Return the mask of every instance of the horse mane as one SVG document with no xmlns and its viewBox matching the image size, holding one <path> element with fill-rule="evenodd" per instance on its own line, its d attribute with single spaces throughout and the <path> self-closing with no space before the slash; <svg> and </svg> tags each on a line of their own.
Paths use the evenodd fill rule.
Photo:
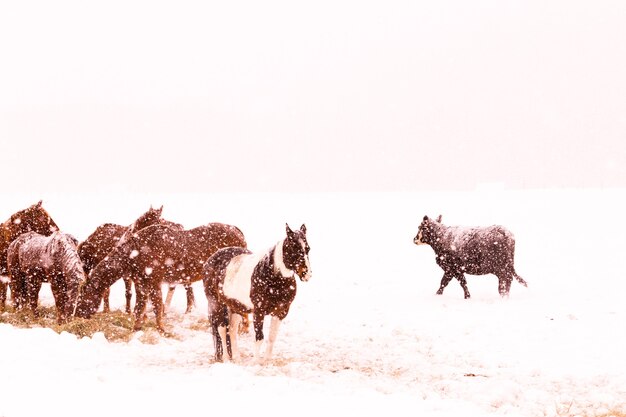
<svg viewBox="0 0 626 417">
<path fill-rule="evenodd" d="M 78 254 L 77 247 L 77 240 L 71 235 L 60 232 L 56 232 L 50 237 L 52 245 L 48 245 L 51 251 L 53 247 L 61 255 L 60 258 L 64 272 L 71 274 L 73 276 L 83 276 L 84 271 L 82 262 Z"/>
</svg>

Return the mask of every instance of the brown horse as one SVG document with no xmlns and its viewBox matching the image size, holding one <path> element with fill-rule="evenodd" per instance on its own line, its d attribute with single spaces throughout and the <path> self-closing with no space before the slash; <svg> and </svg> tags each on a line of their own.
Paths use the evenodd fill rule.
<svg viewBox="0 0 626 417">
<path fill-rule="evenodd" d="M 107 223 L 100 226 L 84 241 L 79 244 L 78 251 L 84 265 L 85 273 L 88 275 L 95 266 L 100 262 L 117 246 L 119 242 L 127 239 L 135 232 L 149 226 L 156 224 L 165 224 L 182 230 L 183 226 L 163 219 L 161 217 L 163 206 L 159 209 L 155 209 L 151 207 L 134 222 L 129 226 Z M 123 276 L 125 287 L 125 300 L 126 298 L 125 311 L 131 313 L 132 285 L 132 280 L 130 276 Z M 109 300 L 110 290 L 108 287 L 103 294 L 103 311 L 107 312 L 110 311 L 110 304 Z M 193 292 L 189 298 L 193 299 Z M 173 292 L 172 286 L 169 292 Z"/>
<path fill-rule="evenodd" d="M 79 290 L 79 285 L 85 281 L 85 276 L 82 264 L 77 252 L 77 241 L 70 235 L 60 232 L 56 232 L 49 236 L 44 236 L 34 232 L 28 232 L 21 235 L 12 242 L 7 251 L 7 262 L 9 273 L 11 277 L 11 288 L 16 308 L 29 308 L 37 315 L 38 294 L 44 281 L 50 283 L 56 306 L 58 323 L 63 323 L 73 315 Z"/>
<path fill-rule="evenodd" d="M 42 206 L 42 200 L 38 203 L 15 213 L 8 219 L 4 223 L 0 224 L 0 309 L 3 310 L 6 304 L 8 277 L 7 254 L 7 250 L 10 244 L 19 236 L 24 233 L 31 231 L 47 236 L 60 229 Z"/>
<path fill-rule="evenodd" d="M 104 290 L 109 287 L 122 276 L 132 276 L 135 284 L 136 297 L 134 330 L 142 329 L 145 314 L 146 302 L 149 296 L 155 310 L 157 329 L 164 334 L 162 318 L 163 314 L 163 305 L 161 283 L 183 283 L 188 285 L 201 279 L 204 262 L 219 249 L 232 246 L 243 247 L 247 246 L 243 233 L 235 226 L 218 223 L 212 223 L 189 230 L 182 230 L 165 225 L 155 225 L 147 227 L 129 235 L 127 239 L 121 243 L 102 261 L 94 268 L 82 289 L 76 312 L 78 317 L 89 318 L 95 313 Z"/>
<path fill-rule="evenodd" d="M 128 227 L 116 224 L 107 223 L 97 227 L 95 231 L 79 244 L 78 249 L 78 253 L 83 263 L 84 271 L 88 275 L 95 266 L 104 259 L 107 255 L 118 243 L 123 234 L 127 231 Z M 129 277 L 123 277 L 126 288 L 126 312 L 130 314 L 131 288 L 131 282 Z M 104 294 L 103 298 L 104 306 L 103 308 L 105 312 L 110 311 L 109 294 L 109 289 L 107 289 Z"/>
</svg>

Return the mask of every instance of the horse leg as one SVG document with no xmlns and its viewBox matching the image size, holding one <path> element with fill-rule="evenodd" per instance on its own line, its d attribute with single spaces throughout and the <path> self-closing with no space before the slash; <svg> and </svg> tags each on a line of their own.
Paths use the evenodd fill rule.
<svg viewBox="0 0 626 417">
<path fill-rule="evenodd" d="M 464 275 L 462 273 L 457 276 L 457 280 L 458 280 L 464 292 L 464 297 L 465 299 L 469 299 L 470 298 L 470 294 L 468 289 L 466 279 Z"/>
<path fill-rule="evenodd" d="M 132 287 L 132 279 L 129 277 L 124 277 L 123 280 L 124 280 L 125 290 L 125 300 L 126 298 L 125 312 L 130 315 L 131 309 Z"/>
<path fill-rule="evenodd" d="M 211 296 L 207 295 L 208 303 L 208 317 L 214 342 L 215 354 L 215 360 L 220 363 L 223 359 L 223 353 L 227 350 L 226 343 L 227 312 L 227 308 L 223 305 L 219 305 L 217 301 Z"/>
<path fill-rule="evenodd" d="M 8 284 L 3 281 L 4 277 L 0 277 L 0 311 L 4 311 L 6 306 L 7 292 L 7 288 Z"/>
<path fill-rule="evenodd" d="M 156 323 L 157 329 L 161 335 L 166 336 L 170 336 L 165 330 L 163 326 L 163 301 L 162 296 L 161 283 L 156 280 L 153 284 L 150 289 L 149 295 L 152 303 L 156 318 Z"/>
<path fill-rule="evenodd" d="M 264 315 L 255 311 L 253 314 L 253 324 L 255 332 L 255 357 L 258 362 L 262 362 L 261 350 L 260 350 L 264 337 L 263 331 L 264 319 Z"/>
<path fill-rule="evenodd" d="M 444 289 L 448 284 L 451 280 L 453 276 L 450 273 L 446 272 L 445 272 L 440 284 L 440 286 L 436 294 L 439 295 L 443 294 L 443 291 Z"/>
<path fill-rule="evenodd" d="M 103 312 L 107 313 L 110 312 L 110 305 L 109 300 L 110 292 L 110 288 L 108 288 L 104 290 L 102 302 L 103 302 Z"/>
<path fill-rule="evenodd" d="M 135 331 L 141 330 L 142 328 L 145 317 L 145 313 L 147 297 L 146 289 L 144 287 L 145 283 L 137 281 L 139 282 L 135 282 L 136 302 L 134 311 L 135 319 L 135 323 L 133 329 Z"/>
<path fill-rule="evenodd" d="M 230 338 L 231 357 L 233 361 L 237 361 L 240 357 L 238 347 L 238 332 L 239 324 L 241 320 L 241 315 L 234 313 L 230 315 L 229 326 L 229 330 L 228 334 Z"/>
<path fill-rule="evenodd" d="M 171 304 L 176 287 L 176 284 L 170 284 L 168 287 L 168 292 L 167 292 L 165 304 L 167 309 L 169 309 Z"/>
<path fill-rule="evenodd" d="M 513 277 L 511 274 L 502 271 L 495 275 L 498 277 L 498 290 L 501 297 L 506 297 L 509 293 L 511 284 Z"/>
<path fill-rule="evenodd" d="M 37 309 L 38 305 L 38 296 L 43 283 L 43 280 L 37 277 L 36 276 L 31 284 L 27 286 L 27 302 L 32 312 L 35 317 L 39 317 L 39 313 Z"/>
<path fill-rule="evenodd" d="M 67 296 L 65 287 L 63 281 L 64 278 L 63 275 L 59 275 L 51 277 L 50 281 L 50 285 L 53 296 L 55 301 L 55 305 L 57 316 L 57 324 L 63 324 L 67 318 L 66 313 Z"/>
<path fill-rule="evenodd" d="M 277 317 L 271 315 L 271 320 L 269 337 L 266 349 L 266 353 L 265 360 L 267 361 L 271 360 L 274 344 L 276 340 L 279 328 L 280 328 L 281 320 Z"/>
<path fill-rule="evenodd" d="M 187 301 L 187 308 L 185 313 L 188 313 L 192 311 L 193 307 L 195 307 L 195 299 L 193 289 L 191 285 L 191 283 L 185 283 L 184 286 L 186 291 Z"/>
</svg>

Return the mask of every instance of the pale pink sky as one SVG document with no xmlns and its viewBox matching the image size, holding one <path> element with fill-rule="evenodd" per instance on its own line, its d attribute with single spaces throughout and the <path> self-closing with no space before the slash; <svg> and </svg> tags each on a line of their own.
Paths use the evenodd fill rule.
<svg viewBox="0 0 626 417">
<path fill-rule="evenodd" d="M 5 191 L 79 191 L 83 189 L 137 191 L 309 191 L 471 189 L 482 183 L 503 183 L 511 187 L 577 187 L 626 186 L 626 2 L 617 1 L 318 1 L 314 2 L 112 1 L 37 1 L 0 3 L 0 159 Z"/>
</svg>

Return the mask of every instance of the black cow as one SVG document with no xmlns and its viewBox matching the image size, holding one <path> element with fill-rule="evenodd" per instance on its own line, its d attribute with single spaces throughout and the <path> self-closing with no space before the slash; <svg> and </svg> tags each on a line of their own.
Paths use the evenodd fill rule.
<svg viewBox="0 0 626 417">
<path fill-rule="evenodd" d="M 456 278 L 463 289 L 465 298 L 471 298 L 464 274 L 478 275 L 493 274 L 497 276 L 499 281 L 499 292 L 502 297 L 508 295 L 513 278 L 517 279 L 522 285 L 527 286 L 526 282 L 516 273 L 514 266 L 514 258 L 515 242 L 513 234 L 502 226 L 476 227 L 471 228 L 446 226 L 441 223 L 441 215 L 435 221 L 425 216 L 419 227 L 417 235 L 414 239 L 414 243 L 418 245 L 427 244 L 431 246 L 437 255 L 436 262 L 445 271 L 437 294 L 441 294 L 451 279 Z"/>
</svg>

